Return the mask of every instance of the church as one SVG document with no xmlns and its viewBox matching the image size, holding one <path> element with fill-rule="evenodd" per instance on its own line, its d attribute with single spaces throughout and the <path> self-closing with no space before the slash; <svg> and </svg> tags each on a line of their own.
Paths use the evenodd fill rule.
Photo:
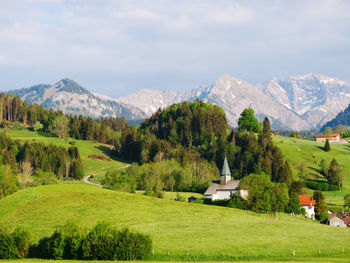
<svg viewBox="0 0 350 263">
<path fill-rule="evenodd" d="M 221 200 L 230 199 L 232 194 L 236 192 L 239 184 L 241 180 L 231 180 L 231 174 L 230 169 L 228 165 L 226 157 L 225 157 L 220 177 L 220 181 L 213 181 L 209 187 L 204 194 L 204 198 L 209 199 L 213 201 L 218 199 Z"/>
</svg>

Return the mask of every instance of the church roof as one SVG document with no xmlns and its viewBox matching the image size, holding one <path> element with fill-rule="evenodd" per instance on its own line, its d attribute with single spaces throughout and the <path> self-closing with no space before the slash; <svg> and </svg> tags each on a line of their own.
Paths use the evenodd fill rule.
<svg viewBox="0 0 350 263">
<path fill-rule="evenodd" d="M 228 181 L 228 183 L 224 185 L 222 185 L 221 186 L 220 181 L 213 181 L 207 190 L 204 194 L 205 195 L 210 195 L 214 194 L 218 191 L 224 191 L 235 190 L 237 189 L 240 182 L 240 180 L 234 180 L 232 181 Z"/>
<path fill-rule="evenodd" d="M 229 165 L 228 167 L 228 163 L 226 157 L 226 155 L 224 161 L 223 166 L 221 172 L 222 177 L 224 175 L 231 175 Z"/>
</svg>

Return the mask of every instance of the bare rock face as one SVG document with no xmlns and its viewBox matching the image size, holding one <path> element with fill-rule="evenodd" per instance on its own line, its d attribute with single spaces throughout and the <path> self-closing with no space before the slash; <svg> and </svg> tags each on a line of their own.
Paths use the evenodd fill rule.
<svg viewBox="0 0 350 263">
<path fill-rule="evenodd" d="M 320 74 L 310 74 L 306 75 L 284 78 L 275 78 L 257 85 L 258 89 L 281 104 L 284 105 L 298 114 L 313 127 L 318 128 L 335 117 L 338 113 L 346 108 L 350 102 L 350 86 L 338 79 L 324 76 Z"/>
<path fill-rule="evenodd" d="M 146 114 L 142 111 L 130 105 L 126 105 L 111 98 L 92 93 L 82 87 L 74 81 L 69 79 L 62 79 L 62 80 L 52 85 L 39 85 L 29 88 L 10 91 L 6 92 L 19 96 L 23 100 L 29 103 L 35 103 L 43 105 L 47 109 L 52 108 L 56 110 L 62 110 L 63 112 L 86 116 L 90 116 L 94 118 L 105 117 L 124 117 L 129 120 L 137 120 L 146 118 Z"/>
</svg>

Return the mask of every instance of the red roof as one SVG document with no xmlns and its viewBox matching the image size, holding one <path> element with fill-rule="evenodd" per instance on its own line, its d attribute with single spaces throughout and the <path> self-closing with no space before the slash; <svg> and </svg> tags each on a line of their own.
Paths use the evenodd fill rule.
<svg viewBox="0 0 350 263">
<path fill-rule="evenodd" d="M 334 133 L 332 134 L 325 134 L 327 135 L 323 134 L 317 134 L 316 136 L 317 138 L 332 137 L 337 137 L 341 135 L 338 133 Z"/>
<path fill-rule="evenodd" d="M 312 200 L 311 195 L 298 195 L 299 201 L 300 201 L 300 205 L 305 206 L 309 206 L 310 204 L 315 205 L 316 203 L 316 201 L 314 200 Z"/>
</svg>

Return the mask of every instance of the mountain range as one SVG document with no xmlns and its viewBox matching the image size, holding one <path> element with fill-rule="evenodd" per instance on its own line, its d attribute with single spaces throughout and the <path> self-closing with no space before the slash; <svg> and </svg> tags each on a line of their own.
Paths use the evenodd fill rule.
<svg viewBox="0 0 350 263">
<path fill-rule="evenodd" d="M 253 108 L 258 119 L 261 120 L 266 116 L 270 117 L 273 129 L 283 129 L 304 130 L 321 127 L 349 105 L 350 101 L 350 86 L 338 79 L 324 76 L 320 74 L 310 74 L 283 78 L 276 78 L 254 85 L 242 80 L 225 74 L 210 85 L 193 89 L 187 92 L 163 91 L 145 89 L 133 94 L 116 99 L 90 92 L 71 79 L 64 79 L 52 85 L 39 85 L 28 88 L 9 91 L 7 92 L 17 95 L 27 102 L 41 104 L 47 108 L 59 109 L 68 113 L 87 115 L 97 118 L 105 116 L 124 117 L 128 120 L 135 121 L 145 119 L 159 108 L 163 108 L 172 104 L 184 101 L 191 101 L 198 99 L 219 105 L 225 110 L 228 122 L 232 127 L 236 127 L 241 112 L 246 108 Z"/>
</svg>

